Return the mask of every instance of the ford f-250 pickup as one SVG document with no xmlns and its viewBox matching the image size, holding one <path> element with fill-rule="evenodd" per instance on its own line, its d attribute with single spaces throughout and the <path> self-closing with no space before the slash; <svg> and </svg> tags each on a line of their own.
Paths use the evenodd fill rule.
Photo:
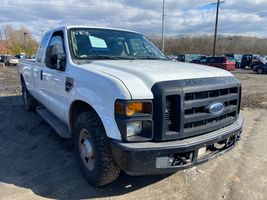
<svg viewBox="0 0 267 200">
<path fill-rule="evenodd" d="M 121 170 L 130 175 L 144 175 L 174 173 L 179 170 L 194 166 L 226 152 L 234 147 L 239 139 L 242 131 L 243 119 L 240 114 L 241 84 L 232 74 L 224 70 L 206 66 L 169 61 L 159 49 L 143 35 L 136 32 L 126 30 L 80 26 L 69 26 L 53 29 L 45 34 L 40 44 L 35 62 L 24 61 L 19 64 L 19 71 L 24 103 L 27 110 L 36 110 L 61 137 L 68 138 L 74 138 L 78 160 L 85 177 L 89 183 L 98 186 L 108 184 L 117 178 Z"/>
</svg>

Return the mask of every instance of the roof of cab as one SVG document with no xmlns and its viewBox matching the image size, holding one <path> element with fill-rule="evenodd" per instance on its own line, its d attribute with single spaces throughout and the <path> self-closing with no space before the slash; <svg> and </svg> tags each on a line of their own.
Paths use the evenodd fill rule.
<svg viewBox="0 0 267 200">
<path fill-rule="evenodd" d="M 123 31 L 135 33 L 141 34 L 140 33 L 135 31 L 124 29 L 117 28 L 103 27 L 94 26 L 78 25 L 69 25 L 67 26 L 62 26 L 54 28 L 53 29 L 48 31 L 49 32 L 53 32 L 57 30 L 67 29 L 76 28 L 90 28 L 111 30 Z"/>
</svg>

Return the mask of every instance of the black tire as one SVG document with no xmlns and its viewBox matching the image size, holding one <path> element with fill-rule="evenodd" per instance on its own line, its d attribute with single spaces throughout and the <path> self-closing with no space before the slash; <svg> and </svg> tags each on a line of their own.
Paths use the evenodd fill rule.
<svg viewBox="0 0 267 200">
<path fill-rule="evenodd" d="M 85 177 L 88 182 L 93 185 L 98 186 L 102 186 L 107 184 L 117 179 L 120 173 L 120 169 L 116 165 L 114 161 L 110 146 L 109 141 L 106 135 L 105 130 L 101 121 L 97 114 L 92 111 L 90 112 L 84 112 L 79 115 L 76 121 L 75 130 L 75 149 L 80 166 Z"/>
<path fill-rule="evenodd" d="M 30 94 L 26 86 L 25 85 L 24 81 L 23 80 L 21 84 L 22 86 L 22 96 L 25 108 L 27 111 L 31 111 L 35 110 L 38 103 L 36 99 Z"/>
<path fill-rule="evenodd" d="M 264 72 L 265 71 L 261 68 L 258 68 L 257 71 L 258 74 L 263 74 Z"/>
</svg>

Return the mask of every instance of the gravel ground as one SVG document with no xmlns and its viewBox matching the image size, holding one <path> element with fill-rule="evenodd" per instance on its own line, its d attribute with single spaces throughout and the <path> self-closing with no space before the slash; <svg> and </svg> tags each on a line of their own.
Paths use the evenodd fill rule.
<svg viewBox="0 0 267 200">
<path fill-rule="evenodd" d="M 122 174 L 116 182 L 102 188 L 96 188 L 88 185 L 83 178 L 76 161 L 71 140 L 61 139 L 35 112 L 26 112 L 23 108 L 20 92 L 17 69 L 13 66 L 6 69 L 0 69 L 0 199 L 41 199 L 45 198 L 58 199 L 87 199 L 91 198 L 112 199 L 189 199 L 237 199 L 244 200 L 267 199 L 267 153 L 267 129 L 265 125 L 267 118 L 266 112 L 267 106 L 267 89 L 266 85 L 267 75 L 258 75 L 248 71 L 239 71 L 233 72 L 241 81 L 243 85 L 243 91 L 242 114 L 245 118 L 245 125 L 241 141 L 234 149 L 226 154 L 199 166 L 168 176 L 154 176 L 132 177 Z"/>
</svg>

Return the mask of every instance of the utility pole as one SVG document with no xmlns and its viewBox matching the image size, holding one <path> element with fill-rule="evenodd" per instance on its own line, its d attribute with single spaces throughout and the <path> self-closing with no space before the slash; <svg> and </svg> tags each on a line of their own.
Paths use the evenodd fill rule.
<svg viewBox="0 0 267 200">
<path fill-rule="evenodd" d="M 217 3 L 210 4 L 213 5 L 217 4 L 215 5 L 217 5 L 216 15 L 215 28 L 214 38 L 213 49 L 213 56 L 217 55 L 216 54 L 216 48 L 217 36 L 218 24 L 219 12 L 220 4 L 224 3 L 224 1 L 217 0 Z"/>
<path fill-rule="evenodd" d="M 25 53 L 27 56 L 27 43 L 26 36 L 29 34 L 26 32 L 24 32 L 24 36 L 25 48 Z"/>
<path fill-rule="evenodd" d="M 164 52 L 165 48 L 165 43 L 164 32 L 165 18 L 165 0 L 163 0 L 162 13 L 162 52 Z"/>
</svg>

